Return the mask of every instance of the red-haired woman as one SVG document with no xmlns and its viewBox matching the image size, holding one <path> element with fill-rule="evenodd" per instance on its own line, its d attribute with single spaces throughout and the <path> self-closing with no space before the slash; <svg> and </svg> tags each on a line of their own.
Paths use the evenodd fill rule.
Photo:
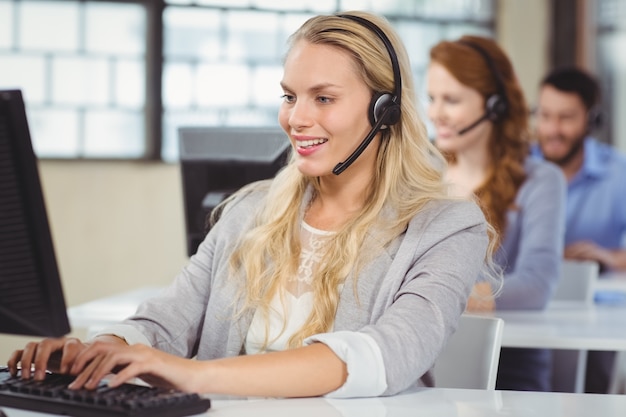
<svg viewBox="0 0 626 417">
<path fill-rule="evenodd" d="M 504 272 L 503 287 L 498 290 L 479 283 L 475 288 L 475 294 L 498 291 L 496 298 L 471 297 L 468 311 L 511 309 L 543 309 L 547 305 L 560 273 L 564 231 L 565 182 L 562 174 L 554 165 L 529 159 L 529 110 L 510 61 L 500 47 L 491 39 L 475 36 L 464 36 L 457 41 L 443 41 L 431 48 L 428 72 L 429 116 L 434 125 L 436 146 L 446 157 L 448 164 L 445 176 L 454 194 L 477 198 L 485 215 L 498 234 L 500 246 L 495 259 Z M 497 389 L 536 390 L 550 390 L 550 351 L 504 348 L 502 352 L 497 383 Z"/>
</svg>

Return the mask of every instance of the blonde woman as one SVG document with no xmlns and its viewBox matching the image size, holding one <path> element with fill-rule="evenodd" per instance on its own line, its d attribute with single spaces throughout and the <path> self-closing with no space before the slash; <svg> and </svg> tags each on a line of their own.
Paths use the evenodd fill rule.
<svg viewBox="0 0 626 417">
<path fill-rule="evenodd" d="M 148 382 L 194 392 L 260 396 L 314 396 L 349 397 L 391 395 L 414 386 L 432 386 L 430 368 L 455 328 L 477 276 L 489 265 L 488 227 L 479 207 L 470 201 L 448 198 L 440 170 L 443 160 L 429 142 L 422 122 L 417 116 L 407 54 L 389 24 L 381 18 L 360 11 L 342 15 L 318 16 L 309 20 L 291 37 L 281 84 L 285 95 L 278 118 L 294 149 L 290 163 L 273 180 L 248 185 L 222 207 L 220 217 L 186 267 L 164 293 L 140 306 L 136 314 L 87 343 L 71 339 L 51 340 L 30 344 L 10 357 L 9 367 L 15 372 L 19 360 L 26 378 L 32 364 L 39 378 L 52 352 L 63 350 L 59 371 L 78 375 L 71 387 L 92 389 L 112 369 L 118 372 L 109 382 L 114 386 L 139 375 Z"/>
</svg>

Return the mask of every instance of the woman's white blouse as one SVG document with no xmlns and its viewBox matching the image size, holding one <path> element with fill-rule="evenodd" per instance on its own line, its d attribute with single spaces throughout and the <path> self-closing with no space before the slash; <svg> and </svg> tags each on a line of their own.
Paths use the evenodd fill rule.
<svg viewBox="0 0 626 417">
<path fill-rule="evenodd" d="M 267 320 L 259 310 L 255 313 L 245 341 L 245 352 L 251 354 L 284 350 L 288 348 L 289 338 L 303 326 L 313 307 L 313 296 L 311 284 L 315 271 L 321 260 L 320 254 L 326 240 L 335 233 L 316 229 L 303 222 L 301 230 L 301 243 L 302 249 L 298 273 L 288 284 L 282 294 L 276 294 L 271 302 L 269 316 Z M 343 386 L 327 395 L 327 397 L 345 397 L 376 396 L 382 394 L 387 387 L 384 364 L 380 349 L 372 337 L 356 332 L 331 332 L 312 336 L 304 340 L 304 345 L 319 342 L 326 344 L 347 364 L 348 376 Z"/>
<path fill-rule="evenodd" d="M 269 316 L 266 320 L 262 313 L 258 310 L 254 316 L 246 338 L 245 347 L 246 353 L 250 354 L 273 351 L 287 350 L 289 338 L 302 327 L 313 308 L 313 296 L 311 284 L 314 272 L 322 259 L 319 254 L 326 240 L 335 233 L 316 229 L 303 222 L 301 230 L 301 241 L 302 249 L 300 257 L 300 264 L 297 276 L 290 280 L 282 294 L 276 294 L 271 302 Z"/>
</svg>

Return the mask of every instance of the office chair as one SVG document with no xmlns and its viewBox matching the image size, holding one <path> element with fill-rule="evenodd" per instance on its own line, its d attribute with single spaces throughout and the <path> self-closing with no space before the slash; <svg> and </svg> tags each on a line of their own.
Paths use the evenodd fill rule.
<svg viewBox="0 0 626 417">
<path fill-rule="evenodd" d="M 599 263 L 591 261 L 582 261 L 564 260 L 562 264 L 561 273 L 558 283 L 548 308 L 554 308 L 573 303 L 589 306 L 593 305 L 594 288 L 599 275 Z M 555 349 L 552 353 L 552 390 L 558 392 L 582 392 L 584 385 L 584 380 L 576 377 L 579 368 L 584 370 L 586 366 L 586 353 L 577 350 Z"/>
<path fill-rule="evenodd" d="M 554 291 L 551 301 L 556 304 L 563 302 L 581 302 L 587 305 L 593 305 L 594 287 L 599 275 L 599 263 L 592 261 L 583 261 L 563 260 L 562 264 L 560 277 L 557 286 Z"/>
<path fill-rule="evenodd" d="M 615 362 L 611 382 L 609 388 L 609 394 L 626 394 L 626 352 L 622 351 L 617 351 L 615 358 Z"/>
<path fill-rule="evenodd" d="M 504 321 L 500 318 L 462 314 L 457 331 L 451 336 L 443 350 L 437 359 L 433 371 L 436 387 L 478 389 L 495 390 Z"/>
</svg>

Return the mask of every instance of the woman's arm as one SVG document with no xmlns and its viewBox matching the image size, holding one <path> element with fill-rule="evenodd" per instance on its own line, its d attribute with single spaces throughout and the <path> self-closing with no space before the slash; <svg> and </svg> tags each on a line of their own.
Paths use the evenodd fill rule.
<svg viewBox="0 0 626 417">
<path fill-rule="evenodd" d="M 324 344 L 316 343 L 303 347 L 284 351 L 253 355 L 247 355 L 207 361 L 199 361 L 177 357 L 143 345 L 123 346 L 106 343 L 95 343 L 77 357 L 71 372 L 79 375 L 70 388 L 75 389 L 85 388 L 90 389 L 96 388 L 100 380 L 107 376 L 113 369 L 123 368 L 108 381 L 111 386 L 116 386 L 133 378 L 139 377 L 157 385 L 166 386 L 190 392 L 226 394 L 244 396 L 297 397 L 316 396 L 323 395 L 340 387 L 347 378 L 346 365 Z"/>
<path fill-rule="evenodd" d="M 569 244 L 565 249 L 564 257 L 567 259 L 580 260 L 584 261 L 587 260 L 595 261 L 609 270 L 626 270 L 626 249 L 613 249 L 605 248 L 591 241 L 580 241 Z"/>
<path fill-rule="evenodd" d="M 558 168 L 543 162 L 529 178 L 520 191 L 520 196 L 516 202 L 518 206 L 515 216 L 517 223 L 507 225 L 507 233 L 513 233 L 513 239 L 506 235 L 498 259 L 505 270 L 504 286 L 496 301 L 496 309 L 544 309 L 550 299 L 560 275 L 563 253 L 565 219 L 566 185 L 564 177 Z"/>
</svg>

